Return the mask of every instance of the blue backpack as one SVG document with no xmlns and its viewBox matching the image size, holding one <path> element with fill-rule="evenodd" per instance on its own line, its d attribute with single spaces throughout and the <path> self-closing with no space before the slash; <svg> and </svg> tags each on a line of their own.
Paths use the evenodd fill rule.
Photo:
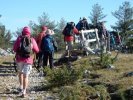
<svg viewBox="0 0 133 100">
<path fill-rule="evenodd" d="M 54 49 L 53 38 L 49 35 L 45 35 L 47 36 L 43 37 L 41 47 L 42 51 L 46 51 L 50 52 L 54 51 Z"/>
</svg>

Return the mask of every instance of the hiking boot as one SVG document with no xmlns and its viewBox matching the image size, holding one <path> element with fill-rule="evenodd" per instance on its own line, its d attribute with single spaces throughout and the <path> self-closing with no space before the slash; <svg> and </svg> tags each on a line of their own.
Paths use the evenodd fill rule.
<svg viewBox="0 0 133 100">
<path fill-rule="evenodd" d="M 45 72 L 43 72 L 43 76 L 46 76 L 48 74 Z"/>
<path fill-rule="evenodd" d="M 20 94 L 20 96 L 23 92 L 23 89 L 18 88 L 17 91 L 18 89 L 18 94 Z"/>
<path fill-rule="evenodd" d="M 25 98 L 29 95 L 25 94 L 22 94 L 21 97 L 23 98 Z"/>
</svg>

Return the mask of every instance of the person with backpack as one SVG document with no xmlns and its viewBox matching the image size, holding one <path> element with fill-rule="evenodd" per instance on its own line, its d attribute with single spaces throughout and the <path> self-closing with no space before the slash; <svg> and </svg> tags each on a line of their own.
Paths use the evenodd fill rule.
<svg viewBox="0 0 133 100">
<path fill-rule="evenodd" d="M 46 34 L 46 36 L 42 38 L 41 47 L 41 48 L 43 55 L 43 65 L 44 69 L 48 64 L 48 60 L 49 61 L 50 69 L 53 69 L 54 65 L 53 61 L 54 59 L 54 51 L 57 51 L 57 44 L 55 40 L 52 36 L 54 33 L 55 32 L 49 29 L 47 29 Z"/>
<path fill-rule="evenodd" d="M 110 32 L 110 46 L 112 51 L 115 47 L 115 43 L 116 44 L 113 32 Z"/>
<path fill-rule="evenodd" d="M 32 69 L 33 59 L 32 53 L 34 52 L 37 53 L 39 52 L 39 49 L 35 40 L 35 39 L 30 36 L 31 32 L 29 27 L 24 27 L 22 31 L 22 35 L 18 37 L 14 44 L 13 49 L 15 53 L 16 51 L 16 61 L 18 74 L 20 86 L 20 92 L 22 95 L 20 96 L 25 97 L 27 96 L 26 90 L 28 86 L 28 81 L 29 81 L 28 77 Z"/>
<path fill-rule="evenodd" d="M 102 21 L 104 22 L 100 22 L 96 24 L 96 28 L 98 29 L 98 35 L 100 44 L 100 48 L 104 50 L 103 51 L 105 54 L 107 51 L 107 43 L 109 43 L 110 38 L 109 40 L 110 37 L 108 32 L 104 24 L 106 22 Z"/>
<path fill-rule="evenodd" d="M 79 30 L 77 31 L 85 30 L 89 30 L 90 28 L 90 26 L 86 18 L 84 16 L 82 20 L 81 17 L 77 25 L 76 24 L 76 28 Z"/>
<path fill-rule="evenodd" d="M 74 36 L 76 33 L 78 36 L 79 32 L 76 28 L 75 25 L 75 23 L 73 22 L 68 22 L 64 29 L 63 28 L 63 32 L 62 32 L 64 36 L 64 40 L 66 45 L 66 50 L 69 57 L 71 56 L 71 52 L 73 48 Z"/>
<path fill-rule="evenodd" d="M 41 32 L 37 35 L 36 41 L 38 45 L 39 49 L 39 53 L 37 53 L 36 57 L 38 61 L 37 63 L 37 67 L 38 71 L 40 67 L 41 67 L 42 63 L 41 64 L 43 55 L 41 48 L 41 46 L 42 38 L 47 35 L 45 34 L 47 30 L 47 27 L 46 26 L 42 26 L 41 28 Z"/>
<path fill-rule="evenodd" d="M 76 26 L 76 27 L 78 30 L 79 32 L 81 29 L 81 25 L 82 21 L 81 16 L 79 20 L 79 21 Z"/>
</svg>

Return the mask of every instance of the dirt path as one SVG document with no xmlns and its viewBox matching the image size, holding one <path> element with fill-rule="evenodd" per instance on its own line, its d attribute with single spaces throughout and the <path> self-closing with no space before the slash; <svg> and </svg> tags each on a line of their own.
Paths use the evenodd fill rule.
<svg viewBox="0 0 133 100">
<path fill-rule="evenodd" d="M 20 98 L 19 91 L 18 93 L 19 84 L 17 74 L 14 69 L 14 67 L 10 66 L 6 66 L 0 65 L 0 82 L 1 80 L 0 85 L 0 100 L 22 100 L 20 99 L 24 100 L 23 98 Z M 41 74 L 37 72 L 35 68 L 33 68 L 29 78 L 29 85 L 30 83 L 28 90 L 28 96 L 25 100 L 44 100 L 48 100 L 48 98 L 52 98 L 48 92 L 44 90 L 43 91 L 41 87 L 43 82 L 44 84 L 46 80 L 45 79 L 45 78 L 40 75 Z"/>
</svg>

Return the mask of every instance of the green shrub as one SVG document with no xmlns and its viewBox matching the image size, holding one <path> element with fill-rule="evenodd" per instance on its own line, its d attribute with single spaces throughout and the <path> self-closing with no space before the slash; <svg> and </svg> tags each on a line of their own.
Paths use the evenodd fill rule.
<svg viewBox="0 0 133 100">
<path fill-rule="evenodd" d="M 90 59 L 91 62 L 90 63 L 93 67 L 94 69 L 107 68 L 109 65 L 114 64 L 115 61 L 117 61 L 117 57 L 119 53 L 117 51 L 117 55 L 116 53 L 115 57 L 113 57 L 108 53 L 103 53 L 103 51 L 101 55 L 100 53 L 100 57 L 96 59 L 92 60 L 94 59 Z"/>
<path fill-rule="evenodd" d="M 47 70 L 47 78 L 49 83 L 54 86 L 62 86 L 66 85 L 73 84 L 82 76 L 82 74 L 81 70 L 71 69 L 67 69 L 64 65 L 64 67 L 52 70 L 51 71 Z"/>
<path fill-rule="evenodd" d="M 81 85 L 66 86 L 60 88 L 59 93 L 59 98 L 62 100 L 89 100 L 91 98 L 95 98 L 95 100 L 111 100 L 111 99 L 108 92 L 107 93 L 107 89 L 102 85 L 97 85 L 93 87 L 92 87 L 88 85 L 82 84 L 83 85 L 79 84 Z M 98 95 L 98 92 L 100 96 L 95 96 Z"/>
<path fill-rule="evenodd" d="M 95 90 L 99 93 L 100 97 L 100 100 L 110 100 L 110 96 L 108 92 L 107 93 L 107 88 L 103 85 L 98 85 L 94 86 Z"/>
<path fill-rule="evenodd" d="M 96 91 L 95 88 L 94 88 L 91 86 L 86 84 L 82 84 L 81 87 L 81 94 L 85 96 L 89 96 L 93 95 Z"/>
<path fill-rule="evenodd" d="M 80 95 L 80 88 L 78 87 L 79 88 L 72 86 L 65 86 L 60 88 L 59 96 L 61 100 L 81 100 Z"/>
<path fill-rule="evenodd" d="M 96 93 L 95 88 L 92 87 L 88 85 L 82 84 L 78 84 L 71 86 L 67 86 L 61 87 L 59 92 L 59 96 L 61 100 L 87 100 L 88 97 L 91 96 Z"/>
<path fill-rule="evenodd" d="M 105 55 L 104 53 L 98 62 L 101 67 L 107 67 L 109 65 L 114 63 L 114 59 L 108 54 L 106 53 Z"/>
</svg>

